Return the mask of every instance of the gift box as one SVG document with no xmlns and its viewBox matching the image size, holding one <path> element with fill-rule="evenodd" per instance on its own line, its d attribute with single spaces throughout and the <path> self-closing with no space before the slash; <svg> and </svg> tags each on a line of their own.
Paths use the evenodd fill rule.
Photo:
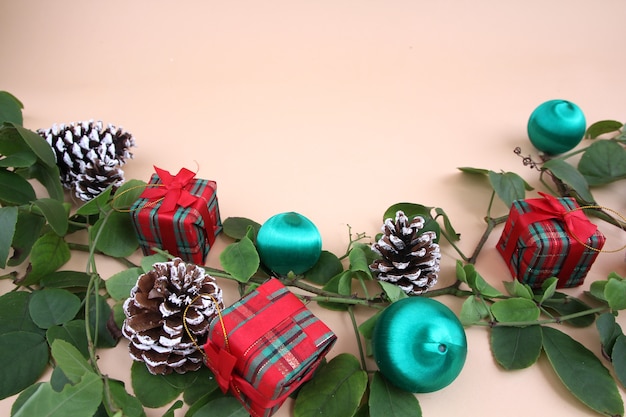
<svg viewBox="0 0 626 417">
<path fill-rule="evenodd" d="M 210 323 L 207 342 L 204 346 L 208 367 L 212 370 L 223 393 L 230 391 L 243 405 L 252 417 L 271 416 L 294 390 L 311 378 L 315 370 L 336 341 L 336 336 L 325 324 L 314 316 L 297 297 L 274 277 L 263 284 L 226 309 Z"/>
<path fill-rule="evenodd" d="M 216 182 L 196 178 L 193 172 L 183 168 L 174 177 L 166 170 L 155 167 L 156 173 L 152 175 L 150 182 L 130 210 L 134 227 L 144 255 L 152 253 L 151 247 L 157 247 L 190 263 L 203 264 L 211 246 L 222 228 L 216 192 Z"/>
<path fill-rule="evenodd" d="M 591 266 L 605 243 L 605 238 L 594 224 L 590 222 L 574 200 L 570 198 L 556 198 L 547 194 L 540 193 L 543 198 L 520 200 L 514 201 L 502 234 L 497 244 L 496 248 L 506 262 L 513 277 L 535 289 L 540 288 L 545 280 L 551 277 L 558 277 L 557 287 L 564 288 L 581 285 Z"/>
</svg>

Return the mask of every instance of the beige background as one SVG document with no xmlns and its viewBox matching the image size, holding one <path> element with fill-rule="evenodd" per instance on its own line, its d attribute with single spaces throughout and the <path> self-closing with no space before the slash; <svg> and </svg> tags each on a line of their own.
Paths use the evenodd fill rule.
<svg viewBox="0 0 626 417">
<path fill-rule="evenodd" d="M 407 201 L 445 208 L 462 237 L 460 247 L 469 254 L 481 233 L 490 193 L 486 183 L 459 173 L 459 165 L 517 172 L 536 186 L 538 174 L 524 167 L 512 149 L 519 145 L 525 154 L 536 154 L 525 136 L 529 113 L 545 99 L 566 98 L 580 105 L 590 122 L 605 119 L 625 120 L 626 60 L 624 53 L 626 3 L 620 0 L 588 1 L 423 1 L 169 1 L 159 0 L 69 1 L 2 0 L 0 16 L 0 90 L 10 91 L 24 102 L 25 125 L 33 130 L 64 122 L 97 119 L 122 126 L 136 137 L 135 159 L 124 166 L 127 178 L 149 179 L 153 164 L 173 172 L 184 166 L 197 171 L 199 177 L 216 180 L 223 217 L 244 215 L 261 223 L 275 213 L 294 210 L 307 216 L 320 228 L 325 249 L 341 254 L 346 249 L 349 223 L 354 232 L 378 233 L 384 209 L 397 202 Z M 454 384 L 438 392 L 418 395 L 425 416 L 473 415 L 490 416 L 594 416 L 568 395 L 544 361 L 524 371 L 504 372 L 495 363 L 488 348 L 488 331 L 470 327 L 467 364 Z M 331 354 L 357 351 L 348 316 L 311 307 L 341 338 Z M 510 275 L 494 248 L 499 228 L 489 241 L 476 267 L 496 287 Z M 569 291 L 575 295 L 613 270 L 626 275 L 624 253 L 600 254 L 584 287 Z M 101 367 L 112 377 L 128 380 L 129 358 L 123 346 L 101 353 Z M 595 192 L 599 202 L 626 214 L 626 190 L 622 183 Z M 443 246 L 441 284 L 451 283 L 456 255 L 448 244 Z M 594 351 L 600 352 L 594 327 L 571 332 Z M 610 248 L 625 244 L 624 234 L 602 225 Z M 220 238 L 207 263 L 218 267 L 217 255 L 227 242 Z M 117 271 L 117 265 L 103 265 L 99 272 L 106 277 Z M 223 283 L 229 303 L 237 298 L 231 285 Z M 12 399 L 0 401 L 0 414 L 8 414 Z M 460 300 L 441 299 L 458 313 Z M 291 416 L 291 402 L 276 415 Z M 494 214 L 505 214 L 505 208 L 498 202 Z"/>
</svg>

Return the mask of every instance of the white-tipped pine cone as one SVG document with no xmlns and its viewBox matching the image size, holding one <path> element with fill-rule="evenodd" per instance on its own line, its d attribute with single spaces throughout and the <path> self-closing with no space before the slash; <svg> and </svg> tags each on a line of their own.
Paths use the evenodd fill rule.
<svg viewBox="0 0 626 417">
<path fill-rule="evenodd" d="M 439 245 L 434 242 L 436 235 L 433 231 L 421 231 L 425 222 L 421 216 L 416 216 L 411 220 L 401 211 L 397 211 L 395 220 L 386 219 L 382 228 L 383 235 L 377 242 L 372 245 L 372 250 L 381 256 L 370 265 L 370 269 L 377 274 L 377 279 L 397 285 L 406 293 L 415 295 L 423 293 L 436 284 L 440 268 L 440 261 L 441 257 Z"/>
<path fill-rule="evenodd" d="M 111 184 L 117 189 L 124 181 L 124 173 L 121 167 L 132 155 L 128 148 L 135 146 L 135 140 L 131 134 L 110 124 L 105 126 L 101 121 L 90 120 L 76 123 L 54 125 L 48 129 L 40 129 L 36 132 L 49 143 L 55 154 L 60 173 L 61 181 L 65 188 L 72 190 L 79 199 L 86 201 L 93 199 Z"/>
<path fill-rule="evenodd" d="M 200 350 L 206 339 L 206 335 L 210 321 L 223 307 L 222 291 L 213 277 L 205 273 L 204 269 L 176 258 L 168 262 L 155 263 L 152 270 L 139 276 L 138 281 L 124 305 L 125 320 L 122 327 L 122 333 L 130 341 L 129 346 L 130 356 L 135 360 L 144 362 L 151 373 L 157 375 L 164 375 L 174 372 L 183 373 L 200 369 L 204 357 Z M 187 330 L 183 324 L 183 320 L 187 323 Z"/>
</svg>

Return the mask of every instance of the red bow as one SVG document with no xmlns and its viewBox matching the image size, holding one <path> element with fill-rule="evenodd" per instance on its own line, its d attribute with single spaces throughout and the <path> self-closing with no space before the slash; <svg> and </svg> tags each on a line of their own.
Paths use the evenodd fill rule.
<svg viewBox="0 0 626 417">
<path fill-rule="evenodd" d="M 174 177 L 167 171 L 154 166 L 154 169 L 162 182 L 157 186 L 148 186 L 140 196 L 140 198 L 155 199 L 162 199 L 160 210 L 167 213 L 175 211 L 177 206 L 187 207 L 193 204 L 198 198 L 188 191 L 189 186 L 190 187 L 195 176 L 195 173 L 183 167 Z"/>
<path fill-rule="evenodd" d="M 560 203 L 558 199 L 551 195 L 539 192 L 543 199 L 530 199 L 526 201 L 534 210 L 526 214 L 531 223 L 553 218 L 563 221 L 565 223 L 567 232 L 578 240 L 584 242 L 596 232 L 597 226 L 590 222 L 581 210 L 569 210 Z"/>
</svg>

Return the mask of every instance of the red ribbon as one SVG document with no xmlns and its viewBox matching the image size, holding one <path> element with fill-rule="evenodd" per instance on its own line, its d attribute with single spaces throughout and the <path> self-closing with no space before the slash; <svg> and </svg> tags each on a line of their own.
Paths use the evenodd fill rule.
<svg viewBox="0 0 626 417">
<path fill-rule="evenodd" d="M 522 231 L 527 229 L 531 224 L 551 219 L 555 219 L 561 221 L 565 224 L 565 229 L 568 234 L 573 237 L 570 248 L 560 272 L 558 273 L 559 287 L 564 286 L 573 272 L 580 258 L 583 254 L 586 248 L 581 242 L 584 242 L 596 232 L 597 226 L 590 222 L 582 211 L 575 209 L 573 210 L 563 206 L 558 199 L 551 195 L 539 192 L 543 199 L 529 199 L 524 201 L 530 206 L 531 211 L 519 215 L 518 219 L 519 223 L 514 228 L 511 232 L 507 246 L 504 251 L 504 258 L 510 261 L 516 248 L 516 243 L 519 238 Z"/>
<path fill-rule="evenodd" d="M 192 205 L 198 198 L 189 192 L 189 189 L 193 184 L 195 173 L 183 167 L 174 177 L 167 171 L 154 166 L 154 168 L 161 181 L 160 185 L 153 187 L 149 186 L 141 193 L 140 198 L 146 198 L 151 200 L 158 199 L 162 199 L 160 210 L 166 213 L 175 211 L 177 206 L 188 207 Z"/>
</svg>

